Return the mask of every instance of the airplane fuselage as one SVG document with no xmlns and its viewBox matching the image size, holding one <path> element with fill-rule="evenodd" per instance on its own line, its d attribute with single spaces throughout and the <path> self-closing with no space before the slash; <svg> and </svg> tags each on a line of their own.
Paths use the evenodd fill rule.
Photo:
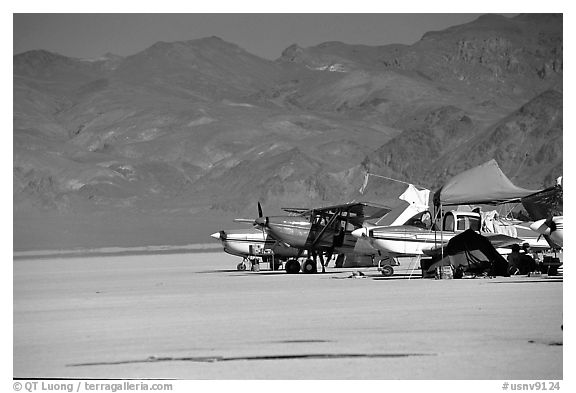
<svg viewBox="0 0 576 393">
<path fill-rule="evenodd" d="M 225 252 L 229 254 L 246 258 L 249 257 L 259 257 L 263 249 L 271 250 L 276 258 L 283 259 L 294 258 L 298 256 L 299 250 L 295 248 L 287 247 L 273 239 L 263 231 L 254 229 L 236 229 L 217 232 L 210 236 L 221 241 Z"/>
<path fill-rule="evenodd" d="M 455 236 L 455 233 L 442 233 L 412 226 L 406 225 L 398 226 L 367 228 L 360 228 L 353 232 L 354 236 L 367 240 L 373 248 L 393 254 L 406 255 L 421 255 L 428 251 L 438 247 L 442 244 L 446 245 L 451 238 Z"/>
<path fill-rule="evenodd" d="M 305 248 L 310 245 L 308 240 L 311 234 L 312 229 L 312 225 L 306 217 L 266 217 L 266 229 L 272 237 L 280 241 L 293 247 L 301 248 Z"/>
<path fill-rule="evenodd" d="M 324 224 L 310 222 L 309 217 L 297 216 L 266 217 L 266 229 L 272 237 L 290 246 L 305 249 L 312 249 L 321 251 L 326 250 L 334 250 L 339 253 L 353 252 L 356 246 L 357 240 L 351 233 L 351 231 L 345 230 L 338 226 L 327 226 Z"/>
<path fill-rule="evenodd" d="M 393 254 L 404 255 L 420 255 L 447 245 L 448 241 L 465 230 L 472 229 L 486 236 L 494 235 L 494 232 L 480 232 L 481 223 L 479 214 L 471 212 L 463 212 L 449 211 L 444 217 L 444 225 L 446 229 L 442 231 L 423 228 L 411 225 L 374 227 L 357 229 L 352 234 L 356 237 L 366 239 L 374 248 Z M 516 233 L 513 237 L 526 243 L 533 248 L 547 248 L 547 244 L 544 239 L 539 240 L 536 233 L 526 227 L 514 225 Z"/>
</svg>

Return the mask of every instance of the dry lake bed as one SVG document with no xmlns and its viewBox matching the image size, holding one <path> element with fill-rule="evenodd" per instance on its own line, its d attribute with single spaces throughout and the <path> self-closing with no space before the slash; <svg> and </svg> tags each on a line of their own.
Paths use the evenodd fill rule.
<svg viewBox="0 0 576 393">
<path fill-rule="evenodd" d="M 190 379 L 289 379 L 512 380 L 558 380 L 563 378 L 563 277 L 522 277 L 449 280 L 421 279 L 419 270 L 401 269 L 393 277 L 383 278 L 375 268 L 337 269 L 329 268 L 325 274 L 292 275 L 264 270 L 239 272 L 234 269 L 240 259 L 219 252 L 29 259 L 16 258 L 13 262 L 13 373 L 16 378 L 163 378 Z M 349 278 L 358 269 L 366 275 L 362 278 Z"/>
</svg>

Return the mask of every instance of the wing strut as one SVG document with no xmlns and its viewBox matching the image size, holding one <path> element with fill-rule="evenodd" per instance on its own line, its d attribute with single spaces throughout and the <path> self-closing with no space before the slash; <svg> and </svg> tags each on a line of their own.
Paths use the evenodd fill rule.
<svg viewBox="0 0 576 393">
<path fill-rule="evenodd" d="M 314 248 L 315 246 L 319 241 L 321 237 L 329 226 L 334 223 L 336 219 L 341 213 L 341 209 L 338 209 L 333 215 L 329 221 L 322 229 L 316 237 L 312 243 L 311 247 Z"/>
</svg>

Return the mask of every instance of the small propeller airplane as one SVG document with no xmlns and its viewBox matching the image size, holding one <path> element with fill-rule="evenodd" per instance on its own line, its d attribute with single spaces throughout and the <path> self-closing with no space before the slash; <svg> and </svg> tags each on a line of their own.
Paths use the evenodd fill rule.
<svg viewBox="0 0 576 393">
<path fill-rule="evenodd" d="M 301 269 L 305 273 L 316 273 L 318 260 L 324 273 L 328 261 L 336 254 L 365 254 L 376 255 L 375 251 L 365 243 L 357 241 L 351 234 L 354 229 L 360 227 L 366 220 L 381 218 L 390 212 L 390 208 L 372 203 L 362 202 L 344 204 L 312 209 L 290 208 L 283 208 L 287 213 L 298 214 L 291 216 L 263 216 L 256 219 L 254 223 L 281 243 L 308 253 L 308 257 L 301 266 L 297 258 L 288 260 L 285 268 L 288 273 L 298 273 Z"/>
<path fill-rule="evenodd" d="M 237 270 L 242 271 L 248 269 L 248 263 L 250 263 L 250 267 L 256 263 L 259 257 L 264 262 L 269 262 L 272 270 L 278 270 L 283 262 L 291 258 L 296 258 L 301 254 L 300 250 L 286 246 L 275 240 L 265 232 L 259 229 L 251 228 L 246 229 L 242 229 L 222 230 L 211 235 L 213 238 L 221 241 L 225 252 L 233 255 L 242 257 L 244 259 L 237 266 Z"/>
<path fill-rule="evenodd" d="M 458 234 L 470 229 L 481 234 L 489 240 L 495 248 L 500 249 L 516 244 L 528 243 L 531 248 L 549 248 L 548 244 L 540 240 L 535 232 L 519 221 L 509 222 L 502 220 L 491 230 L 487 230 L 486 214 L 476 211 L 443 211 L 442 206 L 450 206 L 476 204 L 494 204 L 509 203 L 538 192 L 517 187 L 502 173 L 495 160 L 491 160 L 486 163 L 457 175 L 440 188 L 434 195 L 434 204 L 443 215 L 438 222 L 433 222 L 430 210 L 417 214 L 403 225 L 393 227 L 387 226 L 365 227 L 354 230 L 351 235 L 366 240 L 374 247 L 392 256 L 437 256 L 447 245 L 450 240 Z M 546 231 L 545 227 L 541 224 L 542 231 Z M 499 231 L 494 229 L 499 226 Z"/>
<path fill-rule="evenodd" d="M 475 212 L 455 211 L 447 211 L 443 218 L 442 232 L 432 221 L 430 211 L 425 211 L 411 218 L 405 225 L 397 226 L 381 226 L 360 228 L 352 232 L 353 236 L 367 240 L 374 248 L 388 253 L 391 257 L 408 256 L 436 255 L 454 236 L 469 229 L 479 232 L 484 236 L 489 239 L 495 248 L 500 248 L 523 242 L 523 239 L 500 233 L 481 232 L 481 215 Z"/>
</svg>

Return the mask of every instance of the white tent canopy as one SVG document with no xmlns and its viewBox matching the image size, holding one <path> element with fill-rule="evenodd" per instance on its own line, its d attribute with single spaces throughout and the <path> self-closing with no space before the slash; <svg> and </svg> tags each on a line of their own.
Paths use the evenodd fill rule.
<svg viewBox="0 0 576 393">
<path fill-rule="evenodd" d="M 496 161 L 492 160 L 463 172 L 455 176 L 446 182 L 434 195 L 434 205 L 486 204 L 496 204 L 516 201 L 522 198 L 540 191 L 541 190 L 530 190 L 515 186 L 500 169 Z"/>
</svg>

